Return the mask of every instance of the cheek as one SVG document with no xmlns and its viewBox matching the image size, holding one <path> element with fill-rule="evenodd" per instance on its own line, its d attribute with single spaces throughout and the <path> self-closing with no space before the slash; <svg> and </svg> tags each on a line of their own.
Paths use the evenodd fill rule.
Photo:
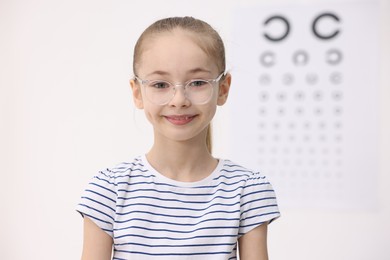
<svg viewBox="0 0 390 260">
<path fill-rule="evenodd" d="M 210 106 L 210 107 L 212 106 L 216 106 L 218 101 L 219 93 L 219 92 L 218 88 L 214 88 L 212 96 L 210 100 L 206 105 Z"/>
<path fill-rule="evenodd" d="M 159 109 L 155 107 L 150 105 L 148 102 L 144 102 L 144 112 L 149 122 L 150 121 L 152 123 L 158 119 L 160 118 L 160 111 Z"/>
<path fill-rule="evenodd" d="M 209 105 L 207 108 L 207 112 L 208 111 L 206 114 L 208 118 L 209 116 L 210 120 L 214 117 L 214 116 L 216 112 L 217 107 L 216 104 L 216 100 L 213 99 L 213 100 Z"/>
<path fill-rule="evenodd" d="M 215 87 L 213 92 L 213 96 L 212 100 L 215 100 L 216 103 L 217 98 L 218 100 L 219 92 L 219 88 L 217 87 Z"/>
</svg>

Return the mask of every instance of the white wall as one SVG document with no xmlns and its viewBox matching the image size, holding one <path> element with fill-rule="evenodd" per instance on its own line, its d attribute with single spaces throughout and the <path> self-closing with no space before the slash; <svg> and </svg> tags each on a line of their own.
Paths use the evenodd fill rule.
<svg viewBox="0 0 390 260">
<path fill-rule="evenodd" d="M 145 152 L 151 144 L 151 130 L 142 113 L 134 109 L 127 81 L 131 75 L 131 58 L 134 42 L 144 28 L 156 19 L 173 15 L 192 15 L 207 21 L 219 30 L 229 47 L 230 17 L 235 7 L 259 3 L 271 3 L 276 1 L 203 1 L 171 1 L 145 0 L 141 1 L 119 0 L 114 1 L 92 0 L 79 1 L 21 0 L 1 0 L 0 5 L 0 151 L 1 172 L 0 259 L 28 259 L 79 259 L 82 243 L 82 219 L 74 210 L 81 192 L 90 178 L 96 171 Z M 381 61 L 380 98 L 381 106 L 380 167 L 378 182 L 378 206 L 370 211 L 291 209 L 282 209 L 282 217 L 270 226 L 269 245 L 271 259 L 362 260 L 370 259 L 381 260 L 390 259 L 390 159 L 390 116 L 390 47 L 390 0 L 381 0 Z M 229 119 L 229 106 L 221 108 L 215 122 L 215 154 L 220 157 L 229 157 L 229 139 L 224 129 Z M 277 3 L 311 3 L 316 1 L 281 0 Z"/>
</svg>

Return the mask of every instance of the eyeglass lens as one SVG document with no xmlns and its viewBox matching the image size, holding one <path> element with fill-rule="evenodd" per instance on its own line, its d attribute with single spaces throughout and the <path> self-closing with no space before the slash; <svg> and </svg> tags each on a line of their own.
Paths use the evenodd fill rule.
<svg viewBox="0 0 390 260">
<path fill-rule="evenodd" d="M 179 92 L 178 86 L 168 82 L 164 81 L 152 81 L 145 84 L 145 90 L 147 98 L 153 103 L 161 105 L 168 103 L 173 97 L 178 90 Z M 210 99 L 212 95 L 213 91 L 213 85 L 209 82 L 205 80 L 193 80 L 184 85 L 184 94 L 192 103 L 196 104 L 200 104 L 207 103 Z"/>
</svg>

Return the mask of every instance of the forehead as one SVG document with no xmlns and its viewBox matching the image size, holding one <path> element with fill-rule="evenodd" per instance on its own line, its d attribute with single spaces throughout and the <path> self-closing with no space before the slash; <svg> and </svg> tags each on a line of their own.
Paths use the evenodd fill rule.
<svg viewBox="0 0 390 260">
<path fill-rule="evenodd" d="M 138 69 L 140 74 L 146 75 L 155 71 L 164 71 L 169 73 L 167 74 L 181 74 L 200 69 L 214 73 L 218 73 L 218 70 L 216 62 L 213 58 L 209 56 L 199 44 L 200 38 L 196 34 L 182 30 L 175 30 L 170 32 L 159 33 L 148 37 L 143 46 Z"/>
</svg>

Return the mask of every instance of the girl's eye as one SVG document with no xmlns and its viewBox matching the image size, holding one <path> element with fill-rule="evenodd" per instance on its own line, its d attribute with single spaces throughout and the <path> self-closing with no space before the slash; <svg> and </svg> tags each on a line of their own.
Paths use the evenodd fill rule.
<svg viewBox="0 0 390 260">
<path fill-rule="evenodd" d="M 206 83 L 207 85 L 207 81 L 201 80 L 195 80 L 191 82 L 190 82 L 189 86 L 194 87 L 201 87 L 205 85 Z"/>
<path fill-rule="evenodd" d="M 160 81 L 158 82 L 151 82 L 150 86 L 157 89 L 165 89 L 171 87 L 169 86 L 171 85 L 166 82 Z"/>
</svg>

